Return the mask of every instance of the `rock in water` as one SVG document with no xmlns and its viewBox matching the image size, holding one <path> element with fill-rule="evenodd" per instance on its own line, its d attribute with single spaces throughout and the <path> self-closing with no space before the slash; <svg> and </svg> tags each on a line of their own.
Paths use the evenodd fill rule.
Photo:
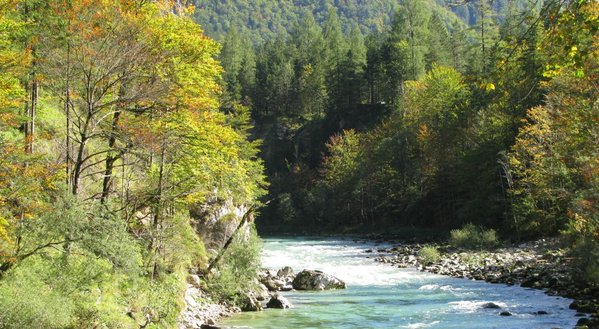
<svg viewBox="0 0 599 329">
<path fill-rule="evenodd" d="M 271 297 L 271 298 L 266 305 L 269 308 L 277 308 L 281 309 L 292 308 L 292 306 L 290 302 L 284 297 L 277 294 L 276 294 Z"/>
<path fill-rule="evenodd" d="M 219 329 L 221 328 L 214 325 L 206 324 L 202 324 L 200 328 L 203 329 Z"/>
<path fill-rule="evenodd" d="M 243 297 L 245 298 L 243 308 L 242 306 L 242 311 L 247 312 L 251 312 L 262 311 L 262 306 L 260 302 L 255 298 L 251 295 L 248 294 Z"/>
<path fill-rule="evenodd" d="M 482 308 L 487 309 L 498 309 L 502 308 L 498 305 L 492 302 L 489 302 L 484 304 L 483 303 Z"/>
<path fill-rule="evenodd" d="M 293 270 L 291 267 L 287 266 L 285 266 L 277 272 L 277 277 L 292 277 L 294 274 Z"/>
<path fill-rule="evenodd" d="M 346 288 L 346 284 L 339 279 L 333 276 L 326 274 L 321 271 L 315 270 L 303 270 L 302 272 L 298 273 L 292 283 L 293 288 L 297 290 L 319 290 L 338 289 L 342 289 Z"/>
</svg>

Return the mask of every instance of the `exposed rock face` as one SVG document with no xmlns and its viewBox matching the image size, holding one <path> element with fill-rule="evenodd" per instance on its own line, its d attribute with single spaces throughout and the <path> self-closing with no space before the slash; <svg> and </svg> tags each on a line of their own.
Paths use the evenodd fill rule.
<svg viewBox="0 0 599 329">
<path fill-rule="evenodd" d="M 326 274 L 321 271 L 315 270 L 303 270 L 302 272 L 298 273 L 292 283 L 293 288 L 299 290 L 319 290 L 338 289 L 342 289 L 346 288 L 346 284 L 339 279 L 333 276 Z"/>
<path fill-rule="evenodd" d="M 284 297 L 277 294 L 274 294 L 271 298 L 266 305 L 269 308 L 276 308 L 281 309 L 292 308 L 292 306 L 290 302 Z"/>
<path fill-rule="evenodd" d="M 246 205 L 236 205 L 232 200 L 222 200 L 214 198 L 210 198 L 206 203 L 191 208 L 190 213 L 195 222 L 194 224 L 196 232 L 199 234 L 205 246 L 207 251 L 214 253 L 222 249 L 227 240 L 233 233 L 239 224 L 239 222 L 249 209 Z M 245 225 L 240 232 L 247 237 L 249 236 L 249 225 Z"/>
</svg>

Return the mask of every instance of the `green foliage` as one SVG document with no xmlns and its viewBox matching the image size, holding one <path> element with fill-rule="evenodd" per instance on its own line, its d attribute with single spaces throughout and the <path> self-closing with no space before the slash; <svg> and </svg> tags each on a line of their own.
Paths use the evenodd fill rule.
<svg viewBox="0 0 599 329">
<path fill-rule="evenodd" d="M 334 136 L 327 146 L 330 156 L 323 160 L 323 171 L 325 175 L 324 181 L 333 188 L 339 187 L 341 190 L 349 184 L 352 176 L 356 174 L 357 167 L 361 158 L 360 137 L 354 130 L 349 130 L 344 132 L 342 136 Z"/>
<path fill-rule="evenodd" d="M 590 238 L 586 237 L 581 237 L 573 245 L 572 250 L 572 254 L 575 259 L 573 268 L 575 277 L 584 282 L 591 284 L 599 284 L 599 244 Z"/>
<path fill-rule="evenodd" d="M 509 161 L 513 182 L 512 195 L 514 202 L 513 214 L 515 228 L 527 234 L 552 233 L 567 228 L 569 234 L 581 239 L 599 241 L 599 212 L 597 206 L 597 195 L 599 188 L 599 180 L 596 174 L 599 169 L 597 142 L 592 136 L 599 134 L 599 125 L 596 119 L 599 111 L 596 100 L 596 78 L 577 74 L 579 70 L 589 72 L 597 70 L 598 50 L 590 51 L 588 47 L 596 47 L 598 41 L 587 38 L 587 31 L 597 31 L 597 27 L 591 18 L 599 9 L 596 3 L 583 1 L 570 6 L 569 14 L 559 20 L 556 27 L 549 34 L 550 39 L 548 56 L 553 62 L 560 61 L 559 71 L 547 66 L 546 76 L 552 76 L 552 80 L 544 84 L 548 90 L 547 99 L 544 105 L 530 109 L 509 154 Z M 576 44 L 562 45 L 567 40 Z M 573 49 L 585 49 L 580 53 Z"/>
<path fill-rule="evenodd" d="M 217 300 L 224 301 L 230 301 L 234 304 L 241 306 L 244 301 L 243 293 L 256 289 L 257 276 L 260 269 L 261 243 L 254 226 L 250 225 L 248 228 L 248 237 L 244 236 L 244 231 L 239 232 L 234 241 L 225 253 L 223 261 L 218 268 L 218 273 L 211 277 L 207 283 L 209 291 Z"/>
<path fill-rule="evenodd" d="M 293 221 L 297 220 L 296 216 L 296 208 L 293 203 L 292 195 L 288 193 L 284 193 L 279 196 L 277 207 L 277 215 L 281 220 L 283 222 L 289 221 Z"/>
<path fill-rule="evenodd" d="M 420 260 L 420 262 L 426 265 L 434 263 L 440 260 L 440 256 L 439 252 L 436 247 L 432 246 L 425 246 L 420 249 L 418 253 L 418 257 Z"/>
<path fill-rule="evenodd" d="M 497 237 L 495 230 L 491 229 L 487 230 L 469 223 L 464 226 L 460 229 L 451 230 L 449 243 L 456 247 L 471 249 L 492 249 L 499 246 L 500 243 Z"/>
<path fill-rule="evenodd" d="M 57 291 L 42 281 L 40 274 L 32 271 L 19 270 L 5 278 L 0 283 L 0 306 L 3 310 L 0 316 L 0 328 L 64 328 L 70 326 L 73 320 L 75 306 L 73 300 Z"/>
<path fill-rule="evenodd" d="M 25 73 L 25 69 L 28 63 L 28 57 L 26 51 L 16 42 L 24 30 L 24 22 L 19 18 L 17 8 L 19 2 L 4 0 L 0 2 L 0 129 L 6 124 L 13 125 L 17 123 L 16 113 L 12 110 L 18 108 L 24 96 L 24 89 L 19 80 Z"/>
<path fill-rule="evenodd" d="M 17 234 L 19 241 L 18 251 L 13 256 L 21 260 L 37 254 L 43 254 L 55 248 L 63 248 L 66 255 L 72 251 L 84 252 L 88 255 L 102 258 L 111 262 L 114 266 L 126 270 L 135 271 L 140 264 L 139 248 L 128 233 L 126 225 L 118 218 L 98 205 L 93 205 L 87 210 L 81 202 L 68 195 L 61 195 L 53 202 L 53 209 L 42 215 L 31 219 L 21 224 Z"/>
<path fill-rule="evenodd" d="M 409 1 L 397 6 L 398 11 L 387 31 L 371 33 L 365 40 L 366 49 L 349 42 L 341 10 L 305 12 L 304 32 L 291 28 L 293 38 L 283 35 L 258 47 L 255 89 L 247 93 L 257 125 L 257 135 L 265 139 L 263 154 L 273 183 L 270 196 L 276 200 L 263 212 L 262 221 L 278 226 L 281 217 L 288 219 L 282 224 L 338 230 L 413 225 L 446 229 L 468 222 L 519 239 L 555 234 L 567 227 L 573 235 L 597 236 L 597 196 L 595 131 L 597 127 L 594 82 L 595 63 L 596 5 L 588 1 L 566 4 L 568 15 L 557 15 L 565 9 L 548 4 L 542 9 L 537 5 L 513 3 L 498 10 L 498 2 L 480 1 L 457 9 L 473 28 L 469 30 L 437 7 Z M 322 66 L 326 62 L 325 78 L 317 81 L 329 96 L 324 117 L 311 115 L 301 100 L 304 69 Z M 324 39 L 328 49 L 321 60 L 309 56 L 320 51 L 321 37 L 309 16 L 324 24 Z M 347 47 L 344 62 L 353 64 L 339 66 L 338 58 Z M 351 57 L 353 49 L 362 56 L 358 61 Z M 303 42 L 308 34 L 315 44 Z M 339 84 L 338 77 L 353 83 Z"/>
<path fill-rule="evenodd" d="M 29 220 L 20 239 L 21 252 L 15 255 L 21 260 L 11 269 L 4 274 L 0 284 L 0 306 L 7 310 L 0 318 L 0 327 L 13 328 L 31 327 L 48 328 L 96 328 L 100 326 L 112 328 L 135 328 L 149 320 L 154 327 L 171 327 L 176 324 L 182 305 L 182 298 L 185 287 L 185 273 L 190 266 L 196 266 L 203 258 L 203 246 L 190 226 L 188 217 L 176 217 L 171 226 L 163 229 L 166 246 L 160 266 L 171 270 L 170 274 L 165 273 L 150 281 L 141 269 L 142 245 L 128 234 L 122 220 L 100 207 L 92 207 L 90 214 L 73 198 L 68 196 L 54 203 L 56 208 L 39 218 Z"/>
<path fill-rule="evenodd" d="M 72 256 L 67 263 L 62 257 L 33 257 L 7 273 L 0 284 L 0 306 L 6 310 L 0 317 L 0 327 L 5 328 L 137 328 L 149 319 L 151 328 L 172 327 L 176 324 L 182 305 L 182 297 L 185 289 L 184 274 L 180 272 L 163 276 L 157 280 L 151 281 L 137 273 L 115 272 L 107 261 L 91 258 Z"/>
<path fill-rule="evenodd" d="M 333 1 L 296 0 L 283 2 L 270 1 L 252 2 L 243 2 L 228 0 L 216 0 L 202 1 L 196 0 L 191 2 L 198 8 L 195 13 L 195 18 L 207 31 L 209 35 L 220 40 L 232 29 L 245 30 L 254 42 L 258 42 L 271 39 L 290 31 L 292 24 L 305 18 L 307 12 L 314 16 L 319 24 L 325 24 L 332 10 L 336 11 L 343 31 L 349 32 L 354 27 L 359 27 L 362 32 L 380 32 L 385 30 L 393 19 L 394 15 L 400 3 L 394 0 L 375 0 L 364 2 L 359 0 Z M 479 21 L 479 2 L 470 2 L 456 6 L 454 2 L 448 1 L 436 1 L 425 5 L 440 11 L 450 22 L 458 20 L 463 24 L 474 25 Z M 503 9 L 509 6 L 507 0 L 493 1 L 493 11 L 502 16 L 506 14 Z M 509 2 L 515 8 L 522 10 L 528 9 L 528 3 L 524 1 Z"/>
<path fill-rule="evenodd" d="M 237 204 L 253 206 L 264 192 L 263 164 L 257 157 L 260 141 L 250 140 L 251 118 L 239 94 L 220 108 L 222 68 L 217 59 L 220 45 L 204 35 L 202 30 L 191 18 L 192 10 L 169 1 L 74 1 L 0 0 L 0 150 L 4 155 L 0 160 L 0 302 L 0 328 L 174 328 L 182 308 L 188 270 L 205 267 L 206 257 L 203 243 L 195 230 L 189 209 L 203 206 L 209 199 L 222 198 Z M 238 68 L 234 76 L 226 76 L 227 83 L 248 78 L 238 89 L 251 87 L 252 58 L 232 51 L 230 66 Z M 258 251 L 250 253 L 252 260 L 243 260 L 245 250 L 236 250 L 237 261 L 228 269 L 242 285 L 252 280 L 233 268 L 246 268 L 258 260 Z M 23 134 L 22 123 L 27 123 L 27 135 Z"/>
<path fill-rule="evenodd" d="M 396 70 L 403 71 L 401 76 L 395 77 L 404 80 L 416 80 L 424 74 L 425 66 L 425 56 L 429 51 L 427 41 L 429 37 L 429 24 L 432 11 L 432 3 L 420 0 L 407 0 L 402 2 L 395 16 L 389 37 L 391 45 L 400 44 L 402 48 L 401 60 L 394 64 L 404 67 Z"/>
</svg>

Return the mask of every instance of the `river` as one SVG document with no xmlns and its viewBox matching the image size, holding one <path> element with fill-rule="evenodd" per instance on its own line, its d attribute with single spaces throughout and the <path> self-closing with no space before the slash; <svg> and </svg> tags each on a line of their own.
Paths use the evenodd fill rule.
<svg viewBox="0 0 599 329">
<path fill-rule="evenodd" d="M 318 269 L 344 280 L 349 287 L 344 290 L 313 292 L 292 291 L 283 294 L 295 307 L 286 310 L 268 309 L 262 312 L 243 313 L 223 321 L 220 325 L 225 328 L 413 328 L 560 328 L 572 328 L 576 325 L 575 311 L 567 309 L 572 300 L 547 295 L 538 290 L 447 277 L 421 272 L 414 269 L 402 269 L 374 262 L 364 251 L 368 249 L 389 247 L 387 245 L 349 239 L 329 238 L 265 238 L 264 242 L 263 261 L 265 267 L 275 269 L 290 265 L 296 273 L 304 269 Z M 503 309 L 485 309 L 480 306 L 487 302 L 495 302 Z M 510 311 L 513 316 L 499 316 L 500 311 Z M 547 315 L 536 315 L 536 311 L 547 311 Z"/>
</svg>

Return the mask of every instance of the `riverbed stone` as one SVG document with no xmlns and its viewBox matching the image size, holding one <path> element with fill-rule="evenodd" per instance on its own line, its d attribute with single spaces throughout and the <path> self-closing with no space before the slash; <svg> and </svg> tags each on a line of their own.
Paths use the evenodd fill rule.
<svg viewBox="0 0 599 329">
<path fill-rule="evenodd" d="M 262 305 L 254 296 L 248 294 L 244 296 L 244 302 L 242 307 L 242 311 L 247 312 L 251 312 L 262 311 L 263 308 Z"/>
<path fill-rule="evenodd" d="M 292 308 L 292 306 L 290 302 L 284 297 L 278 294 L 274 294 L 271 298 L 266 305 L 269 308 L 276 308 L 281 309 Z"/>
<path fill-rule="evenodd" d="M 512 316 L 512 313 L 508 311 L 504 311 L 502 312 L 498 315 L 505 316 Z"/>
<path fill-rule="evenodd" d="M 288 266 L 286 266 L 277 271 L 277 277 L 292 277 L 294 276 L 294 272 L 292 268 Z"/>
<path fill-rule="evenodd" d="M 580 318 L 577 322 L 577 326 L 586 326 L 589 322 L 590 320 L 587 318 Z"/>
<path fill-rule="evenodd" d="M 498 305 L 497 304 L 492 302 L 489 302 L 482 305 L 482 308 L 487 309 L 499 309 L 502 307 Z"/>
<path fill-rule="evenodd" d="M 187 283 L 197 288 L 201 288 L 201 281 L 198 275 L 194 274 L 190 274 L 186 279 Z"/>
<path fill-rule="evenodd" d="M 215 319 L 208 319 L 205 323 L 200 326 L 200 329 L 219 329 L 221 328 L 217 326 L 216 321 L 213 320 Z"/>
<path fill-rule="evenodd" d="M 292 283 L 293 288 L 297 290 L 321 290 L 338 289 L 342 289 L 346 288 L 346 283 L 333 276 L 326 274 L 321 271 L 317 270 L 303 270 L 302 272 L 298 273 Z"/>
<path fill-rule="evenodd" d="M 263 301 L 267 300 L 270 296 L 268 288 L 264 285 L 260 283 L 258 286 L 258 287 L 254 293 L 255 296 L 258 301 Z"/>
</svg>

